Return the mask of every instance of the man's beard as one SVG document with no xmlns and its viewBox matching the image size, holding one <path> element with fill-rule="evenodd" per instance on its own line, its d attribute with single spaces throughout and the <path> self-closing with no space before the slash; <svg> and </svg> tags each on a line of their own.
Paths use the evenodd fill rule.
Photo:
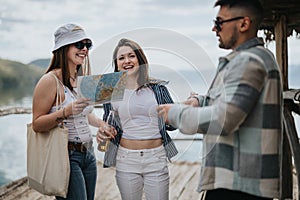
<svg viewBox="0 0 300 200">
<path fill-rule="evenodd" d="M 231 37 L 227 43 L 225 43 L 222 41 L 222 37 L 220 40 L 219 47 L 223 49 L 233 49 L 233 46 L 234 48 L 237 42 L 238 34 L 237 29 L 235 26 L 233 33 Z"/>
</svg>

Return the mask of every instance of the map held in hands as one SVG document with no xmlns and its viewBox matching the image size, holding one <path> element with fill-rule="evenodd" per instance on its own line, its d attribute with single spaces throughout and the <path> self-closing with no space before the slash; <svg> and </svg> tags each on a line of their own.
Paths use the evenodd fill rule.
<svg viewBox="0 0 300 200">
<path fill-rule="evenodd" d="M 89 98 L 90 100 L 90 104 L 101 104 L 115 101 L 119 101 L 123 99 L 124 92 L 126 83 L 127 73 L 126 71 L 122 71 L 120 72 L 116 72 L 97 75 L 81 76 L 78 77 L 77 85 L 78 93 L 78 97 L 81 98 Z"/>
</svg>

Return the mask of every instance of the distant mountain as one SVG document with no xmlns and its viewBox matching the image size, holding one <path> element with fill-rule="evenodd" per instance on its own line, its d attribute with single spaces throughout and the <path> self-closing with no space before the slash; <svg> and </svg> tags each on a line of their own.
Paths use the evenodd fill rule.
<svg viewBox="0 0 300 200">
<path fill-rule="evenodd" d="M 28 64 L 28 65 L 32 65 L 40 67 L 44 69 L 47 69 L 50 63 L 50 59 L 46 58 L 44 59 L 38 59 L 33 61 L 29 63 Z"/>
<path fill-rule="evenodd" d="M 33 88 L 45 70 L 39 67 L 31 65 L 27 65 L 20 62 L 13 61 L 4 59 L 0 59 L 0 91 L 7 90 L 12 90 L 24 88 Z"/>
</svg>

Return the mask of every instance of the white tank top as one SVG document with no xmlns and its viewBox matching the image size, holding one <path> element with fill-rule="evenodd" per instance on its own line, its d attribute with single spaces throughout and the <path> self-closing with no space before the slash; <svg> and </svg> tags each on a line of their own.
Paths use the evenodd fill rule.
<svg viewBox="0 0 300 200">
<path fill-rule="evenodd" d="M 92 106 L 87 106 L 83 111 L 83 112 L 77 115 L 73 115 L 69 116 L 66 120 L 63 121 L 66 128 L 68 128 L 68 140 L 72 142 L 88 142 L 92 140 L 92 134 L 89 126 L 88 121 L 87 115 L 92 112 L 93 108 Z M 65 98 L 61 106 L 64 107 L 68 105 L 70 103 L 76 100 L 76 96 L 71 92 L 69 88 L 63 85 L 64 89 Z M 55 112 L 56 110 L 56 106 L 53 106 L 50 111 L 50 113 Z"/>
<path fill-rule="evenodd" d="M 150 88 L 143 88 L 138 91 L 126 89 L 125 90 L 123 101 L 112 102 L 113 109 L 118 113 L 122 125 L 123 133 L 122 137 L 127 139 L 138 140 L 153 139 L 162 138 L 159 130 L 158 119 L 157 107 L 158 105 L 155 96 L 153 92 Z"/>
</svg>

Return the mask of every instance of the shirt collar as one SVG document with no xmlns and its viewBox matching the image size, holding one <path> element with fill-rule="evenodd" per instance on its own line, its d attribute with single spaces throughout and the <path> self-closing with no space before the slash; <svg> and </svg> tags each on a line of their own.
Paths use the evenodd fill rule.
<svg viewBox="0 0 300 200">
<path fill-rule="evenodd" d="M 255 46 L 263 46 L 264 44 L 263 39 L 261 38 L 256 37 L 254 38 L 253 38 L 245 42 L 236 48 L 235 51 L 239 51 L 243 50 L 248 49 Z"/>
<path fill-rule="evenodd" d="M 256 37 L 247 41 L 240 45 L 230 53 L 226 56 L 225 57 L 221 57 L 219 58 L 219 62 L 218 71 L 222 70 L 227 63 L 233 58 L 235 57 L 238 52 L 244 50 L 248 49 L 252 47 L 259 46 L 263 46 L 264 44 L 263 39 L 261 38 Z"/>
</svg>

